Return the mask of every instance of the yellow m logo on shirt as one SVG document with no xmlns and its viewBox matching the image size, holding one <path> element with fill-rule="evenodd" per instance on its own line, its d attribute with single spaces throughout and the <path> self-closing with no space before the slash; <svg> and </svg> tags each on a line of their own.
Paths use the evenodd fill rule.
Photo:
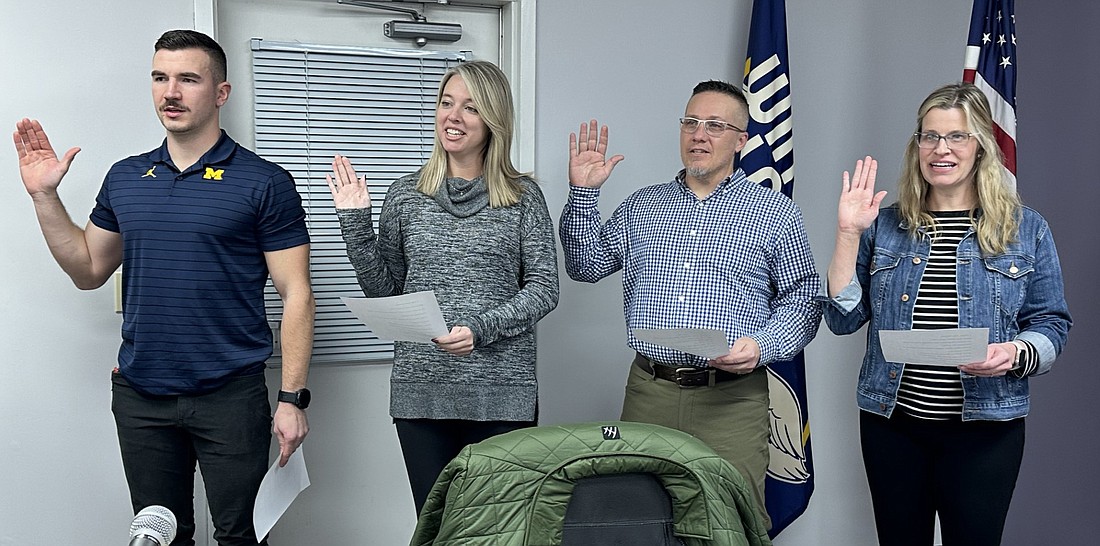
<svg viewBox="0 0 1100 546">
<path fill-rule="evenodd" d="M 203 178 L 209 180 L 222 180 L 222 176 L 224 172 L 224 169 L 218 169 L 216 170 L 207 166 L 204 173 Z"/>
</svg>

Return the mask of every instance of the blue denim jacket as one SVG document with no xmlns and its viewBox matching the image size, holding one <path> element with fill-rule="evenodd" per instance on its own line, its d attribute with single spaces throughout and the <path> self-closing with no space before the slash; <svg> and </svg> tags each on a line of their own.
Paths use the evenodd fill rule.
<svg viewBox="0 0 1100 546">
<path fill-rule="evenodd" d="M 1029 341 L 1039 353 L 1038 374 L 1047 372 L 1065 344 L 1072 322 L 1063 293 L 1063 279 L 1055 245 L 1046 220 L 1034 210 L 1023 207 L 1018 240 L 1002 254 L 982 257 L 973 228 L 961 240 L 957 254 L 957 277 L 959 328 L 989 327 L 989 343 L 1001 343 L 1016 339 Z M 885 361 L 879 342 L 878 330 L 911 330 L 913 307 L 931 246 L 930 234 L 921 230 L 916 238 L 911 237 L 894 206 L 882 209 L 875 223 L 862 234 L 854 279 L 836 298 L 825 299 L 824 316 L 829 329 L 837 335 L 850 334 L 869 321 L 868 340 L 857 389 L 857 402 L 861 409 L 890 417 L 895 407 L 904 364 Z M 1026 416 L 1029 410 L 1028 380 L 1010 373 L 1000 377 L 977 377 L 960 371 L 964 393 L 962 420 L 1006 420 Z"/>
</svg>

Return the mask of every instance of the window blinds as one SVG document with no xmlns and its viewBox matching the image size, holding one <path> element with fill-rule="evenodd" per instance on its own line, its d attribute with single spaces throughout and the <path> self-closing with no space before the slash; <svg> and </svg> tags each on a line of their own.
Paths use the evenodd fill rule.
<svg viewBox="0 0 1100 546">
<path fill-rule="evenodd" d="M 332 201 L 325 179 L 335 153 L 349 157 L 359 174 L 366 174 L 375 223 L 390 182 L 415 171 L 426 161 L 433 147 L 435 98 L 440 80 L 447 69 L 467 59 L 469 53 L 315 45 L 252 39 L 256 153 L 292 172 L 305 207 L 311 242 L 310 272 L 317 305 L 312 364 L 392 360 L 392 342 L 377 339 L 340 301 L 341 296 L 363 297 L 347 256 Z M 276 326 L 282 314 L 281 300 L 269 282 L 265 299 L 269 321 Z"/>
</svg>

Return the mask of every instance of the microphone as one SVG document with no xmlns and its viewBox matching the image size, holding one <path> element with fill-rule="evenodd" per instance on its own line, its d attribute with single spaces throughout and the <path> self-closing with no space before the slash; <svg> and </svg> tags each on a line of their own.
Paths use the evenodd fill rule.
<svg viewBox="0 0 1100 546">
<path fill-rule="evenodd" d="M 177 521 L 175 516 L 168 508 L 157 505 L 152 505 L 141 510 L 132 521 L 130 528 L 130 539 L 129 546 L 168 546 L 174 540 L 177 530 Z"/>
</svg>

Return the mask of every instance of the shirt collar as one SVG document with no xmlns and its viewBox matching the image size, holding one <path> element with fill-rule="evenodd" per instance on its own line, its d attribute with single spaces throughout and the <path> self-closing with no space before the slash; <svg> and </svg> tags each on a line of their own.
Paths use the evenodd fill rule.
<svg viewBox="0 0 1100 546">
<path fill-rule="evenodd" d="M 219 138 L 215 145 L 202 155 L 198 161 L 192 166 L 191 170 L 197 170 L 205 167 L 222 163 L 228 160 L 236 150 L 237 144 L 223 129 Z M 151 152 L 150 157 L 153 162 L 172 166 L 178 168 L 172 163 L 167 144 L 166 137 L 162 142 L 161 146 Z"/>
<path fill-rule="evenodd" d="M 908 222 L 901 218 L 898 223 L 898 230 L 902 231 L 910 229 L 909 228 Z M 928 226 L 917 226 L 917 232 L 923 234 L 928 233 Z M 980 207 L 975 210 L 974 215 L 975 221 L 981 218 L 982 214 L 982 210 Z M 975 228 L 972 224 L 967 233 L 975 232 Z M 929 214 L 933 214 L 930 211 Z"/>
<path fill-rule="evenodd" d="M 712 196 L 727 193 L 743 182 L 747 181 L 747 176 L 741 168 L 737 167 L 732 174 L 721 181 L 716 187 L 712 193 L 704 199 L 708 199 Z M 686 169 L 681 169 L 675 177 L 675 181 L 683 191 L 694 194 L 686 185 Z"/>
</svg>

